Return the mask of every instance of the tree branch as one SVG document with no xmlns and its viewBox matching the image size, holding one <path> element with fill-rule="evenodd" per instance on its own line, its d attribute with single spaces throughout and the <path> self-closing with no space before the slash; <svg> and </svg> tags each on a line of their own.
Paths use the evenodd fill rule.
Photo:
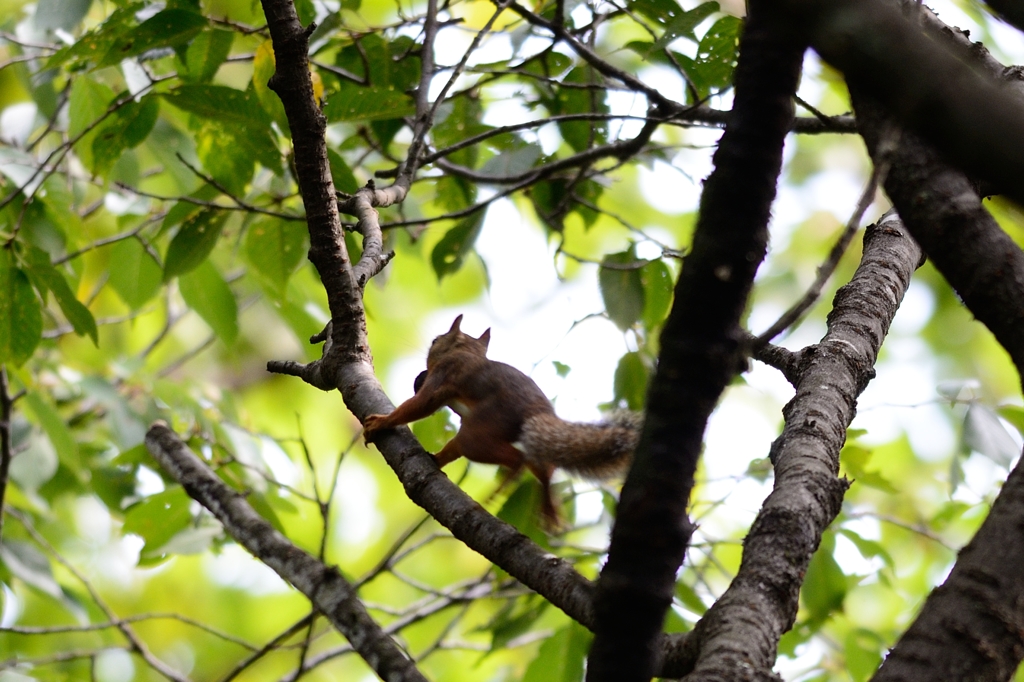
<svg viewBox="0 0 1024 682">
<path fill-rule="evenodd" d="M 671 311 L 662 334 L 659 366 L 649 389 L 646 420 L 635 460 L 623 488 L 607 563 L 600 577 L 595 607 L 597 624 L 587 672 L 587 680 L 646 681 L 655 673 L 660 627 L 673 595 L 675 576 L 694 528 L 685 514 L 707 420 L 722 391 L 743 365 L 742 334 L 739 325 L 756 270 L 765 255 L 769 214 L 782 161 L 782 145 L 794 119 L 793 102 L 805 47 L 774 17 L 775 11 L 761 0 L 752 0 L 741 44 L 735 79 L 735 105 L 714 157 L 715 169 L 706 182 L 691 253 L 685 258 Z"/>
<path fill-rule="evenodd" d="M 793 626 L 797 613 L 800 589 L 811 557 L 824 531 L 839 512 L 849 482 L 838 478 L 840 451 L 846 440 L 846 431 L 856 412 L 856 399 L 873 377 L 878 352 L 916 268 L 923 262 L 921 250 L 902 227 L 893 211 L 865 231 L 862 261 L 851 281 L 837 291 L 828 321 L 828 331 L 820 343 L 802 350 L 795 397 L 784 407 L 785 428 L 769 452 L 775 467 L 775 484 L 746 537 L 740 570 L 728 589 L 697 624 L 686 647 L 698 652 L 692 673 L 695 679 L 734 679 L 740 670 L 755 671 L 745 679 L 772 679 L 779 637 Z M 667 666 L 663 673 L 670 677 L 690 673 L 690 669 Z"/>
<path fill-rule="evenodd" d="M 988 179 L 1019 204 L 1024 204 L 1024 128 L 1019 124 L 1024 117 L 1024 99 L 1013 89 L 981 72 L 976 66 L 921 29 L 923 13 L 918 2 L 907 3 L 903 11 L 891 0 L 783 0 L 781 8 L 806 32 L 813 47 L 824 59 L 844 73 L 849 85 L 878 100 L 902 125 L 915 131 L 970 175 Z"/>
<path fill-rule="evenodd" d="M 1019 540 L 1019 530 L 1024 521 L 1024 466 L 1019 462 L 1008 478 L 981 528 L 961 554 L 947 580 L 929 596 L 919 615 L 886 658 L 874 680 L 920 679 L 939 680 L 1005 680 L 1012 676 L 1024 655 L 1024 547 Z M 973 314 L 988 327 L 1008 353 L 1021 374 L 1024 366 L 1024 253 L 986 211 L 971 179 L 947 164 L 937 152 L 912 133 L 903 130 L 898 148 L 891 153 L 892 167 L 885 188 L 914 237 Z M 850 88 L 869 153 L 876 154 L 879 137 L 891 123 L 880 106 L 863 96 L 859 89 Z"/>
<path fill-rule="evenodd" d="M 217 476 L 165 425 L 158 423 L 151 427 L 146 437 L 147 448 L 165 471 L 175 478 L 191 496 L 202 504 L 222 523 L 231 536 L 255 556 L 310 599 L 313 605 L 322 612 L 382 680 L 409 680 L 418 682 L 426 680 L 403 650 L 381 628 L 368 614 L 351 585 L 335 567 L 329 567 L 295 546 L 252 509 L 242 494 L 232 489 Z"/>
</svg>

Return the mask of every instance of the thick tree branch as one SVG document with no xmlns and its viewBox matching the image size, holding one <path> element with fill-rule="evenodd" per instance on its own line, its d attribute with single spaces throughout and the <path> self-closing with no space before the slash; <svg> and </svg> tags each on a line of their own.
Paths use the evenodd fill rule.
<svg viewBox="0 0 1024 682">
<path fill-rule="evenodd" d="M 210 511 L 224 526 L 231 536 L 255 556 L 310 599 L 312 603 L 343 635 L 382 680 L 426 681 L 413 662 L 389 635 L 369 616 L 351 584 L 333 567 L 329 567 L 297 547 L 274 529 L 272 525 L 253 510 L 242 494 L 229 487 L 164 424 L 154 424 L 146 435 L 147 448 L 165 471 L 174 477 L 190 495 Z"/>
<path fill-rule="evenodd" d="M 765 255 L 769 215 L 782 160 L 782 145 L 794 119 L 793 101 L 805 48 L 773 15 L 777 14 L 769 2 L 752 0 L 741 44 L 735 79 L 735 105 L 714 157 L 715 169 L 706 182 L 691 253 L 686 257 L 676 290 L 674 303 L 661 337 L 662 348 L 657 371 L 649 389 L 646 420 L 636 458 L 622 491 L 607 564 L 601 574 L 595 607 L 597 627 L 588 667 L 588 680 L 646 681 L 655 673 L 660 628 L 693 527 L 686 514 L 706 422 L 722 391 L 744 364 L 739 323 L 757 268 Z"/>
<path fill-rule="evenodd" d="M 879 101 L 903 125 L 918 132 L 948 158 L 974 176 L 990 180 L 1015 201 L 1024 205 L 1024 126 L 1024 99 L 1014 90 L 988 76 L 923 30 L 917 2 L 910 3 L 904 12 L 892 0 L 783 0 L 782 6 L 806 32 L 813 47 L 824 59 L 844 73 L 849 84 Z"/>
<path fill-rule="evenodd" d="M 807 567 L 825 529 L 837 516 L 849 482 L 838 478 L 840 451 L 846 440 L 846 430 L 856 413 L 856 399 L 873 377 L 878 352 L 915 269 L 922 263 L 921 250 L 904 230 L 893 211 L 865 232 L 862 261 L 852 280 L 837 291 L 828 321 L 828 332 L 819 344 L 802 350 L 795 397 L 783 408 L 786 422 L 783 432 L 773 444 L 770 455 L 775 467 L 775 488 L 764 503 L 745 540 L 741 568 L 726 592 L 699 622 L 686 647 L 699 653 L 690 680 L 734 680 L 744 670 L 743 679 L 771 679 L 780 636 L 793 626 L 799 603 L 799 593 Z M 691 671 L 669 667 L 664 673 L 674 676 Z"/>
<path fill-rule="evenodd" d="M 959 557 L 946 582 L 931 593 L 917 619 L 886 658 L 875 680 L 1009 680 L 1024 656 L 1024 547 L 1020 541 L 1020 529 L 1024 522 L 1024 470 L 1019 462 L 1003 487 L 985 523 Z M 885 187 L 911 233 L 977 319 L 987 325 L 1022 373 L 1024 358 L 1024 254 L 984 208 L 973 183 L 963 173 L 945 163 L 939 154 L 915 135 L 904 130 L 898 148 L 889 154 L 893 164 Z M 876 154 L 878 139 L 891 124 L 880 106 L 851 89 L 864 137 L 872 154 Z"/>
<path fill-rule="evenodd" d="M 291 0 L 263 0 L 262 4 L 273 43 L 277 69 L 267 85 L 281 98 L 293 138 L 295 170 L 305 209 L 310 236 L 309 258 L 317 269 L 327 294 L 331 315 L 335 322 L 332 332 L 335 349 L 350 359 L 361 358 L 370 359 L 365 337 L 365 322 L 361 306 L 360 288 L 354 274 L 345 245 L 329 166 L 325 136 L 326 120 L 315 100 L 308 62 L 308 38 L 312 27 L 302 28 Z"/>
</svg>

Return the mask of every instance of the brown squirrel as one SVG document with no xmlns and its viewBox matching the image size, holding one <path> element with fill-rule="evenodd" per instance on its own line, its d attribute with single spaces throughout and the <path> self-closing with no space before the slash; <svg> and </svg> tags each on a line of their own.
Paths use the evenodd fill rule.
<svg viewBox="0 0 1024 682">
<path fill-rule="evenodd" d="M 464 455 L 470 461 L 499 465 L 509 469 L 509 480 L 525 466 L 536 476 L 543 488 L 542 511 L 547 522 L 553 526 L 558 524 L 558 516 L 550 488 L 550 480 L 556 466 L 588 478 L 606 478 L 621 472 L 629 465 L 639 437 L 642 415 L 627 411 L 614 412 L 605 422 L 590 424 L 565 421 L 556 416 L 552 404 L 532 379 L 510 365 L 488 359 L 486 353 L 490 337 L 490 328 L 477 339 L 459 330 L 463 315 L 459 315 L 448 332 L 434 339 L 427 355 L 427 370 L 418 376 L 415 383 L 416 394 L 387 415 L 369 415 L 364 422 L 364 435 L 370 443 L 380 430 L 392 428 L 427 417 L 446 405 L 462 417 L 460 431 L 435 456 L 440 468 Z"/>
</svg>

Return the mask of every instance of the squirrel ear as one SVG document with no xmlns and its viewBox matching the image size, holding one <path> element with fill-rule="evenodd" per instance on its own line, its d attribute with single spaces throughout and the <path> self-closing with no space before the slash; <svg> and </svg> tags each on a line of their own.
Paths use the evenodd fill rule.
<svg viewBox="0 0 1024 682">
<path fill-rule="evenodd" d="M 481 341 L 485 347 L 489 344 L 491 330 L 489 327 L 479 338 L 478 336 L 478 341 Z"/>
<path fill-rule="evenodd" d="M 449 333 L 460 331 L 460 325 L 463 318 L 463 314 L 459 314 L 455 319 L 451 328 L 450 327 Z"/>
</svg>

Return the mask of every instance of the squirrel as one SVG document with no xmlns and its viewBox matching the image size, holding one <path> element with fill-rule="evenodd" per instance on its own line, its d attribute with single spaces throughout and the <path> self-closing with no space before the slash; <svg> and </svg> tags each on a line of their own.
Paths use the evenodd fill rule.
<svg viewBox="0 0 1024 682">
<path fill-rule="evenodd" d="M 542 513 L 549 525 L 557 527 L 559 519 L 549 482 L 556 467 L 589 478 L 604 479 L 623 472 L 630 465 L 639 436 L 643 415 L 625 410 L 613 412 L 605 421 L 591 424 L 565 421 L 557 416 L 551 403 L 532 378 L 510 365 L 486 358 L 491 329 L 476 338 L 462 332 L 460 326 L 463 315 L 458 315 L 448 332 L 433 339 L 427 358 L 427 368 L 414 381 L 415 395 L 387 415 L 371 414 L 364 422 L 364 436 L 369 444 L 379 432 L 425 418 L 444 406 L 450 407 L 462 418 L 458 434 L 433 456 L 440 468 L 462 456 L 473 462 L 499 465 L 509 470 L 508 481 L 525 467 L 535 475 L 543 488 Z"/>
</svg>

